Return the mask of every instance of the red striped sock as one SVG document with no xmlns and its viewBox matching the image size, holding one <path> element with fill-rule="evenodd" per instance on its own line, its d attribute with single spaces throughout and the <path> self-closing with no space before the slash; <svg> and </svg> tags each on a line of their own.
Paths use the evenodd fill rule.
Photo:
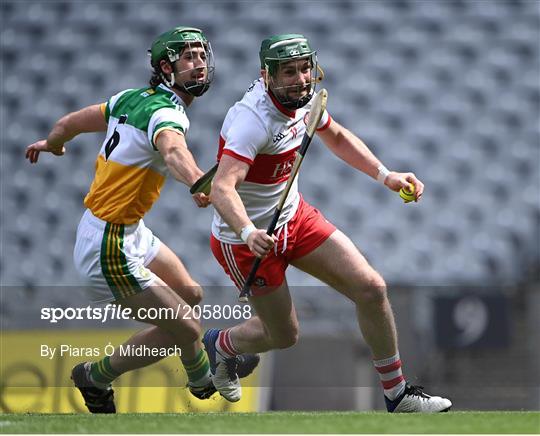
<svg viewBox="0 0 540 436">
<path fill-rule="evenodd" d="M 389 400 L 393 400 L 400 396 L 405 388 L 406 383 L 402 373 L 401 362 L 399 355 L 399 352 L 396 355 L 389 358 L 373 361 L 384 389 L 384 394 Z"/>
<path fill-rule="evenodd" d="M 230 334 L 230 329 L 226 329 L 219 332 L 218 337 L 216 341 L 216 347 L 219 353 L 225 357 L 233 357 L 239 354 L 235 348 Z"/>
</svg>

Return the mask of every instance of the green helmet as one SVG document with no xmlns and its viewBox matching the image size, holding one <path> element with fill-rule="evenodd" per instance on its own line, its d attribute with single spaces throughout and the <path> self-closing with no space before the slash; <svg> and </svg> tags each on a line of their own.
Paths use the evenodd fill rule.
<svg viewBox="0 0 540 436">
<path fill-rule="evenodd" d="M 311 48 L 307 39 L 304 35 L 298 34 L 283 34 L 271 36 L 262 42 L 259 54 L 261 66 L 261 69 L 266 70 L 268 75 L 266 83 L 269 90 L 284 107 L 291 109 L 296 109 L 305 106 L 311 98 L 315 90 L 316 83 L 322 79 L 317 76 L 320 70 L 317 64 L 316 52 Z M 307 86 L 293 85 L 286 85 L 280 82 L 276 74 L 280 63 L 284 63 L 294 60 L 308 58 L 311 64 L 311 78 Z M 300 90 L 307 91 L 307 94 L 298 98 L 290 97 L 290 91 L 295 89 Z"/>
<path fill-rule="evenodd" d="M 199 29 L 191 27 L 180 26 L 172 29 L 162 34 L 153 42 L 149 52 L 151 59 L 151 65 L 161 77 L 166 84 L 170 87 L 176 86 L 194 96 L 200 96 L 208 89 L 213 79 L 214 67 L 213 55 L 210 43 L 204 33 Z M 172 63 L 179 59 L 184 48 L 194 43 L 202 45 L 205 51 L 207 62 L 207 79 L 203 82 L 191 82 L 183 84 L 175 84 L 174 72 L 170 80 L 165 77 L 159 66 L 160 60 L 167 60 Z"/>
<path fill-rule="evenodd" d="M 266 39 L 262 42 L 259 54 L 262 70 L 267 68 L 270 74 L 275 74 L 277 67 L 280 61 L 288 60 L 296 58 L 301 58 L 309 56 L 314 56 L 316 52 L 312 50 L 306 37 L 300 34 L 282 34 L 272 36 Z"/>
<path fill-rule="evenodd" d="M 206 46 L 209 42 L 204 34 L 200 29 L 190 27 L 180 26 L 181 27 L 176 27 L 162 34 L 153 42 L 150 50 L 149 50 L 151 57 L 151 63 L 154 67 L 158 65 L 160 60 L 167 59 L 171 62 L 176 61 L 179 57 L 187 42 L 199 42 Z"/>
</svg>

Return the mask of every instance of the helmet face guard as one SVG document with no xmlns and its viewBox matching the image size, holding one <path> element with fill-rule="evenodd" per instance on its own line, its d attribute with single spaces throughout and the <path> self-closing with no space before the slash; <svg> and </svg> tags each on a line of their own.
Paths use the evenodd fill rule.
<svg viewBox="0 0 540 436">
<path fill-rule="evenodd" d="M 322 69 L 318 66 L 316 52 L 311 49 L 307 40 L 303 35 L 295 34 L 287 34 L 274 36 L 263 41 L 260 52 L 261 68 L 265 70 L 267 75 L 266 82 L 267 90 L 271 91 L 277 100 L 285 107 L 289 109 L 301 108 L 309 102 L 315 91 L 316 84 L 321 81 L 323 76 Z M 282 72 L 294 68 L 294 75 L 305 74 L 305 67 L 309 68 L 309 77 L 305 83 L 285 83 Z"/>
<path fill-rule="evenodd" d="M 288 109 L 297 109 L 306 105 L 315 93 L 315 88 L 318 81 L 318 76 L 317 59 L 315 53 L 303 58 L 284 60 L 268 60 L 271 62 L 275 62 L 276 70 L 275 74 L 270 73 L 270 68 L 265 68 L 267 72 L 267 87 L 281 104 Z M 290 68 L 294 68 L 296 78 L 302 73 L 307 60 L 309 71 L 309 79 L 304 83 L 299 83 L 287 84 L 280 75 L 281 71 Z"/>
<path fill-rule="evenodd" d="M 163 34 L 155 40 L 150 50 L 151 62 L 152 66 L 167 86 L 174 87 L 191 95 L 196 96 L 200 96 L 208 90 L 213 79 L 215 67 L 213 54 L 211 46 L 206 37 L 200 29 L 184 27 L 178 27 Z M 176 62 L 186 50 L 190 51 L 202 47 L 204 50 L 205 66 L 203 67 L 206 71 L 204 80 L 189 80 L 179 83 L 178 76 L 195 72 L 201 68 L 195 68 L 178 71 L 176 68 Z M 170 75 L 170 79 L 162 72 L 159 64 L 161 60 L 167 60 L 173 65 L 173 71 Z"/>
<path fill-rule="evenodd" d="M 180 51 L 174 53 L 169 59 L 173 66 L 174 71 L 171 74 L 171 79 L 169 82 L 163 73 L 161 73 L 162 78 L 169 87 L 173 87 L 175 86 L 189 94 L 197 97 L 203 95 L 209 88 L 213 80 L 215 68 L 213 53 L 209 41 L 208 43 L 194 42 L 186 42 Z M 178 71 L 176 62 L 185 51 L 190 51 L 201 47 L 204 49 L 205 65 L 203 68 L 207 71 L 203 80 L 192 79 L 194 80 L 187 80 L 182 83 L 176 83 L 179 77 L 179 76 L 196 72 L 202 68 L 192 68 Z M 173 49 L 169 51 L 173 54 Z"/>
</svg>

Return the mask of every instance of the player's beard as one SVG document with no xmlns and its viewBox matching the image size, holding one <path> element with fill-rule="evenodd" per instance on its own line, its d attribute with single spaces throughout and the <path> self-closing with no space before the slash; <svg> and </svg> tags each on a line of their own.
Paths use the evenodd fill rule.
<svg viewBox="0 0 540 436">
<path fill-rule="evenodd" d="M 208 90 L 210 86 L 210 82 L 208 79 L 208 70 L 206 66 L 203 70 L 202 68 L 186 70 L 181 72 L 179 72 L 175 64 L 174 69 L 175 77 L 179 77 L 183 75 L 189 74 L 191 76 L 180 84 L 175 82 L 173 87 L 180 91 L 181 91 L 193 96 L 198 97 L 204 94 Z M 201 71 L 202 69 L 204 72 L 204 77 L 198 78 L 193 76 L 193 70 Z"/>
<path fill-rule="evenodd" d="M 298 109 L 306 105 L 312 97 L 312 87 L 310 82 L 304 85 L 298 85 L 300 84 L 285 86 L 275 86 L 271 89 L 274 95 L 277 99 L 285 108 L 293 110 Z M 302 95 L 303 90 L 307 91 Z"/>
</svg>

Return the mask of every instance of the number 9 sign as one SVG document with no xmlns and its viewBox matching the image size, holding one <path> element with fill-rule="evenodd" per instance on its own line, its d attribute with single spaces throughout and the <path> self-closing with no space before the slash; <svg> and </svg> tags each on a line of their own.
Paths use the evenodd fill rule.
<svg viewBox="0 0 540 436">
<path fill-rule="evenodd" d="M 493 289 L 490 293 L 486 291 L 481 293 L 465 292 L 455 295 L 437 296 L 434 300 L 434 321 L 436 333 L 436 342 L 438 347 L 443 349 L 470 348 L 498 348 L 508 346 L 510 339 L 510 306 L 508 298 L 505 294 Z"/>
<path fill-rule="evenodd" d="M 476 342 L 483 336 L 487 328 L 489 321 L 489 313 L 485 303 L 479 298 L 475 296 L 468 296 L 459 300 L 455 305 L 453 309 L 453 318 L 454 324 L 461 333 L 455 338 L 460 346 L 467 346 Z"/>
</svg>

